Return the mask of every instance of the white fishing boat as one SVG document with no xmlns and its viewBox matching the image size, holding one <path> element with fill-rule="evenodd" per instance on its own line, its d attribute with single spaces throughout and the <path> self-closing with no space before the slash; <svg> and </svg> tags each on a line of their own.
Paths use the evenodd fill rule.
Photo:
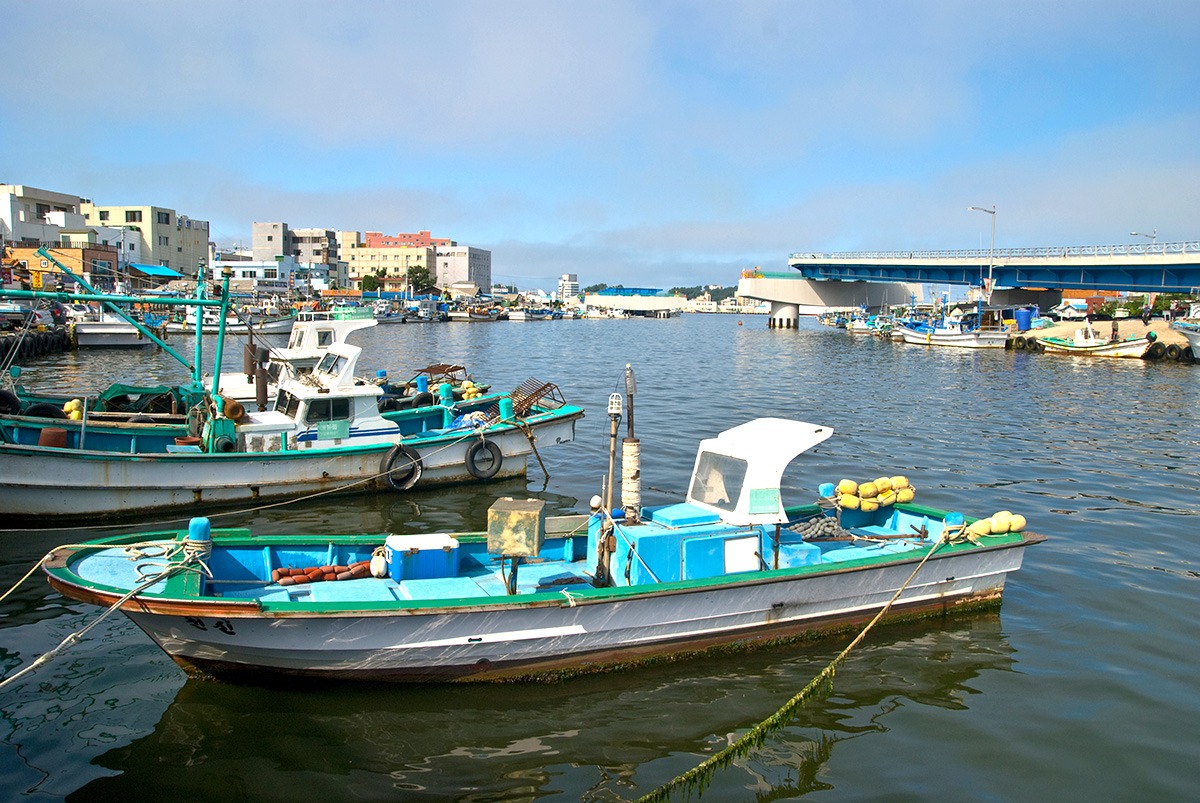
<svg viewBox="0 0 1200 803">
<path fill-rule="evenodd" d="M 989 327 L 980 324 L 980 315 L 976 313 L 966 313 L 959 317 L 934 320 L 918 321 L 907 319 L 896 322 L 894 331 L 899 331 L 905 343 L 916 345 L 939 346 L 978 349 L 991 348 L 1005 349 L 1008 339 L 1008 331 L 1000 327 Z"/>
<path fill-rule="evenodd" d="M 771 418 L 751 421 L 700 443 L 685 502 L 641 509 L 631 518 L 598 503 L 592 516 L 545 517 L 542 500 L 499 499 L 489 510 L 487 533 L 352 534 L 256 535 L 245 529 L 213 530 L 207 518 L 194 518 L 187 530 L 136 534 L 55 549 L 43 566 L 54 589 L 75 600 L 121 610 L 183 668 L 231 678 L 279 674 L 329 678 L 410 681 L 519 679 L 591 671 L 669 656 L 690 656 L 729 644 L 768 644 L 865 622 L 886 608 L 889 618 L 925 616 L 999 604 L 1007 576 L 1020 568 L 1025 548 L 1045 539 L 1023 531 L 1024 520 L 1005 512 L 980 520 L 899 501 L 870 511 L 813 504 L 784 508 L 779 479 L 792 458 L 829 438 L 829 427 Z"/>
<path fill-rule="evenodd" d="M 1072 337 L 1068 338 L 1037 336 L 1034 339 L 1039 351 L 1051 354 L 1066 354 L 1080 356 L 1139 359 L 1143 358 L 1155 342 L 1155 337 L 1139 337 L 1131 336 L 1124 339 L 1102 338 L 1091 325 L 1090 320 L 1085 320 L 1084 325 L 1076 330 Z"/>
<path fill-rule="evenodd" d="M 289 315 L 282 315 L 272 318 L 258 317 L 254 320 L 244 320 L 231 313 L 226 317 L 224 330 L 226 334 L 243 334 L 251 332 L 258 334 L 279 334 L 291 331 L 295 319 Z M 196 334 L 196 310 L 188 310 L 182 319 L 168 321 L 165 325 L 167 331 L 174 334 Z M 219 311 L 212 309 L 205 309 L 201 317 L 201 334 L 217 335 L 221 330 L 221 319 Z"/>
<path fill-rule="evenodd" d="M 109 313 L 101 313 L 93 319 L 84 319 L 74 320 L 69 326 L 77 348 L 142 348 L 153 344 L 135 325 L 116 315 Z"/>
<path fill-rule="evenodd" d="M 1200 322 L 1189 320 L 1178 320 L 1172 322 L 1170 326 L 1171 330 L 1180 334 L 1186 339 L 1193 358 L 1200 356 Z"/>
<path fill-rule="evenodd" d="M 508 315 L 508 320 L 513 321 L 537 321 L 548 320 L 551 312 L 547 309 L 533 309 L 524 307 L 509 310 Z"/>
</svg>

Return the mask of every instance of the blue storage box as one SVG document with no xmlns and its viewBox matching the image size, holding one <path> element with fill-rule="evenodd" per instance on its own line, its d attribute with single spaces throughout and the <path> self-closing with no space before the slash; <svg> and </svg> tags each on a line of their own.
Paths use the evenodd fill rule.
<svg viewBox="0 0 1200 803">
<path fill-rule="evenodd" d="M 459 542 L 447 534 L 412 535 L 389 535 L 385 542 L 385 553 L 390 575 L 396 581 L 452 577 L 457 574 Z"/>
</svg>

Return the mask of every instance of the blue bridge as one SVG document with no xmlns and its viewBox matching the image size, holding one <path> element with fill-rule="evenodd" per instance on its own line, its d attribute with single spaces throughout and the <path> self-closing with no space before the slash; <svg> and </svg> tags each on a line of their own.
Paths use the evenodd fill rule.
<svg viewBox="0 0 1200 803">
<path fill-rule="evenodd" d="M 864 305 L 874 308 L 906 304 L 914 297 L 922 299 L 925 286 L 942 284 L 984 288 L 995 302 L 1016 304 L 1037 303 L 1045 309 L 1059 302 L 1063 289 L 1123 291 L 1130 293 L 1200 293 L 1200 240 L 1175 243 L 944 251 L 905 251 L 790 254 L 788 272 L 746 271 L 738 284 L 738 295 L 771 302 L 771 326 L 794 327 L 800 315 L 815 315 L 829 308 L 843 308 Z"/>
</svg>

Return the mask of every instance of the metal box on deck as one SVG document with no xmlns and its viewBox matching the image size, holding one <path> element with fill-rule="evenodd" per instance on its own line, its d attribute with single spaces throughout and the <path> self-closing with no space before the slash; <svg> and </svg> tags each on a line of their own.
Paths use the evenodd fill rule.
<svg viewBox="0 0 1200 803">
<path fill-rule="evenodd" d="M 446 534 L 416 534 L 412 535 L 389 535 L 385 541 L 385 555 L 392 579 L 398 582 L 405 580 L 442 578 L 456 576 L 458 567 L 458 540 Z"/>
<path fill-rule="evenodd" d="M 488 511 L 488 536 L 487 547 L 489 554 L 516 557 L 532 557 L 540 553 L 545 537 L 545 526 L 544 501 L 535 499 L 516 500 L 507 496 L 495 501 Z"/>
</svg>

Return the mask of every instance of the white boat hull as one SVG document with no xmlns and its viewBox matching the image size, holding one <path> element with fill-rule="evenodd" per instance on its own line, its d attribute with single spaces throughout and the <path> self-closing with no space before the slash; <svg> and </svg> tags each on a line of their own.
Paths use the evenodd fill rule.
<svg viewBox="0 0 1200 803">
<path fill-rule="evenodd" d="M 899 330 L 905 342 L 909 344 L 922 345 L 943 346 L 978 349 L 985 348 L 1005 348 L 1008 337 L 1007 331 L 980 331 L 964 332 L 953 330 L 943 330 L 923 331 L 900 325 Z"/>
<path fill-rule="evenodd" d="M 120 321 L 80 321 L 72 324 L 77 348 L 141 348 L 152 344 L 151 340 L 147 338 L 133 325 Z"/>
<path fill-rule="evenodd" d="M 317 492 L 359 492 L 390 488 L 380 465 L 392 443 L 377 443 L 371 445 L 325 449 L 296 449 L 282 452 L 213 454 L 191 453 L 119 455 L 113 453 L 8 444 L 0 446 L 0 513 L 11 516 L 98 516 L 188 508 L 209 504 L 225 505 L 295 497 Z M 416 487 L 478 481 L 466 468 L 466 451 L 479 436 L 465 429 L 460 438 L 432 439 L 423 445 L 412 439 L 402 441 L 418 451 L 424 468 Z M 489 432 L 486 439 L 499 446 L 503 462 L 493 478 L 524 476 L 532 448 L 523 431 L 514 428 L 499 432 Z M 539 446 L 574 440 L 574 417 L 532 425 Z"/>
<path fill-rule="evenodd" d="M 782 570 L 739 581 L 736 575 L 712 581 L 677 583 L 632 595 L 628 589 L 594 589 L 568 594 L 543 593 L 533 597 L 482 599 L 469 604 L 425 608 L 392 603 L 342 614 L 305 614 L 303 605 L 280 605 L 277 610 L 247 603 L 181 605 L 175 614 L 156 612 L 147 598 L 142 610 L 124 609 L 128 616 L 181 665 L 225 673 L 241 670 L 334 677 L 403 680 L 501 679 L 569 669 L 577 670 L 737 642 L 755 642 L 830 629 L 870 619 L 906 581 L 925 550 L 914 550 L 912 559 L 863 569 Z M 1007 574 L 1020 568 L 1025 542 L 1018 545 L 951 553 L 931 559 L 896 602 L 891 615 L 942 612 L 967 602 L 999 601 Z"/>
<path fill-rule="evenodd" d="M 1200 358 L 1200 324 L 1188 322 L 1176 322 L 1171 324 L 1171 330 L 1184 336 L 1188 342 L 1194 356 Z"/>
<path fill-rule="evenodd" d="M 271 320 L 267 320 L 254 324 L 252 328 L 255 334 L 278 334 L 291 332 L 295 319 L 290 317 Z M 167 331 L 174 334 L 195 334 L 195 323 L 173 321 L 166 324 Z M 251 331 L 244 323 L 226 323 L 225 333 L 230 334 L 244 334 Z M 211 335 L 219 334 L 219 324 L 206 323 L 202 325 L 202 334 Z"/>
</svg>

